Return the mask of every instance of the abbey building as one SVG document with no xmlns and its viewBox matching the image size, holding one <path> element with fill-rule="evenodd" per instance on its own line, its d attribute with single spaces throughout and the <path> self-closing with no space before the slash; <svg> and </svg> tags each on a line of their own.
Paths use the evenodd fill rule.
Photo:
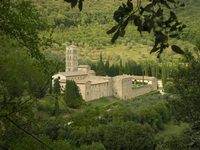
<svg viewBox="0 0 200 150">
<path fill-rule="evenodd" d="M 120 99 L 128 99 L 153 91 L 157 90 L 157 79 L 153 77 L 138 76 L 128 75 L 121 75 L 113 77 L 103 76 L 97 76 L 95 75 L 95 71 L 91 70 L 90 66 L 88 65 L 79 65 L 78 62 L 78 50 L 76 46 L 72 45 L 68 47 L 66 47 L 66 63 L 65 72 L 59 72 L 56 74 L 52 76 L 53 80 L 54 83 L 54 79 L 58 78 L 61 86 L 61 89 L 64 90 L 66 82 L 66 80 L 74 80 L 78 86 L 82 95 L 82 96 L 85 101 L 89 101 L 97 99 L 102 97 L 106 97 L 113 96 Z M 145 81 L 147 84 L 143 86 L 138 88 L 134 88 L 133 85 L 134 81 Z"/>
</svg>

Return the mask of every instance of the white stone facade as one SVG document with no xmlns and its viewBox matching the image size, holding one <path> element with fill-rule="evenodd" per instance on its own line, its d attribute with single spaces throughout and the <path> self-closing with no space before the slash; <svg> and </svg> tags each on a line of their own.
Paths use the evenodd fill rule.
<svg viewBox="0 0 200 150">
<path fill-rule="evenodd" d="M 60 72 L 52 76 L 53 80 L 52 82 L 57 78 L 59 79 L 62 91 L 64 90 L 65 86 L 66 80 L 74 80 L 78 86 L 84 100 L 89 101 L 97 99 L 103 97 L 108 97 L 113 96 L 120 99 L 128 99 L 153 91 L 157 90 L 157 79 L 153 77 L 148 77 L 125 75 L 121 75 L 113 77 L 103 76 L 96 76 L 94 71 L 87 65 L 78 65 L 78 52 L 77 47 L 76 47 L 72 45 L 66 48 L 66 67 L 65 72 Z M 138 82 L 139 80 L 147 82 L 148 84 L 142 87 L 136 89 L 132 87 L 132 82 L 137 80 Z"/>
</svg>

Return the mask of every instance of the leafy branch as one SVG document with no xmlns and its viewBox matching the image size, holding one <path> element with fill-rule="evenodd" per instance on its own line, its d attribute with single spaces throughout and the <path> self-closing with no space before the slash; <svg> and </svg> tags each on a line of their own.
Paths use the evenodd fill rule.
<svg viewBox="0 0 200 150">
<path fill-rule="evenodd" d="M 111 29 L 107 31 L 107 34 L 111 34 L 113 35 L 111 41 L 113 43 L 120 37 L 124 37 L 124 36 L 126 32 L 126 28 L 129 24 L 134 25 L 137 27 L 137 31 L 142 35 L 142 33 L 146 32 L 148 33 L 152 33 L 154 37 L 154 45 L 150 52 L 151 53 L 155 52 L 159 55 L 157 55 L 158 58 L 163 51 L 163 50 L 169 47 L 169 39 L 172 38 L 178 38 L 183 29 L 187 26 L 183 24 L 178 20 L 178 18 L 173 10 L 176 8 L 183 7 L 186 5 L 184 3 L 177 0 L 149 0 L 148 2 L 142 3 L 142 0 L 137 0 L 135 7 L 133 1 L 131 0 L 127 0 L 127 2 L 122 4 L 114 13 L 113 18 L 115 20 L 116 24 Z M 81 10 L 82 10 L 83 2 L 83 0 L 65 0 L 66 2 L 71 3 L 71 7 L 74 8 L 77 4 L 79 8 Z M 172 45 L 171 48 L 174 52 L 181 54 L 184 54 L 184 52 L 181 48 L 176 45 Z"/>
<path fill-rule="evenodd" d="M 145 32 L 154 34 L 154 45 L 150 52 L 150 53 L 157 52 L 159 58 L 162 51 L 168 47 L 169 47 L 169 38 L 178 38 L 180 34 L 180 33 L 186 26 L 179 21 L 173 9 L 179 6 L 182 7 L 182 3 L 178 2 L 174 0 L 149 0 L 148 4 L 142 5 L 141 4 L 141 0 L 137 0 L 137 4 L 135 8 L 131 0 L 128 0 L 126 4 L 124 2 L 114 13 L 113 19 L 118 23 L 108 31 L 107 30 L 107 34 L 113 34 L 113 36 L 111 42 L 115 42 L 119 37 L 123 37 L 124 36 L 126 31 L 125 30 L 128 24 L 132 24 L 136 26 L 137 27 L 137 31 L 141 34 Z M 184 54 L 183 50 L 179 47 L 175 45 L 171 45 L 173 46 L 171 47 L 173 51 L 180 54 Z"/>
</svg>

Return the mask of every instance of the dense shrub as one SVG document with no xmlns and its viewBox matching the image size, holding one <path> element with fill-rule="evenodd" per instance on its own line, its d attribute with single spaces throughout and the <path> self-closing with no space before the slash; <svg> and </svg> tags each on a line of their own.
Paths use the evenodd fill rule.
<svg viewBox="0 0 200 150">
<path fill-rule="evenodd" d="M 130 149 L 143 150 L 153 150 L 155 142 L 153 136 L 153 131 L 149 125 L 145 125 L 139 124 L 132 122 L 114 122 L 106 126 L 102 126 L 103 128 L 103 137 L 102 142 L 104 145 L 106 149 L 115 150 L 122 150 L 120 149 L 126 150 Z"/>
<path fill-rule="evenodd" d="M 188 147 L 186 142 L 183 136 L 182 135 L 180 136 L 171 136 L 166 139 L 160 139 L 160 141 L 158 141 L 158 143 L 156 147 L 156 150 L 167 150 L 165 149 L 172 150 L 188 150 Z"/>
<path fill-rule="evenodd" d="M 88 108 L 84 110 L 76 113 L 77 114 L 72 115 L 71 120 L 72 122 L 73 120 L 73 125 L 76 126 L 86 126 L 84 127 L 92 126 L 97 126 L 99 122 L 100 118 L 99 119 L 100 111 L 100 110 L 93 108 Z"/>
<path fill-rule="evenodd" d="M 168 81 L 164 84 L 164 88 L 165 92 L 170 93 L 176 93 L 174 83 L 170 81 Z"/>
<path fill-rule="evenodd" d="M 78 147 L 82 146 L 83 145 L 89 145 L 93 143 L 93 142 L 97 142 L 100 141 L 100 137 L 99 134 L 100 136 L 99 130 L 98 128 L 90 127 L 92 128 L 87 127 L 89 128 L 84 127 L 80 127 L 78 128 L 71 128 L 71 131 L 69 133 L 69 139 L 73 145 L 77 146 Z"/>
</svg>

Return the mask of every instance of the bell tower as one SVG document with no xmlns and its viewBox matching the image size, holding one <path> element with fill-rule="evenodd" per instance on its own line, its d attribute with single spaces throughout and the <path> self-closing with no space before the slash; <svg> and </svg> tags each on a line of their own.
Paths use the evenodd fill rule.
<svg viewBox="0 0 200 150">
<path fill-rule="evenodd" d="M 78 49 L 75 45 L 71 45 L 67 47 L 66 48 L 66 65 L 65 72 L 70 72 L 77 71 L 78 69 Z"/>
</svg>

